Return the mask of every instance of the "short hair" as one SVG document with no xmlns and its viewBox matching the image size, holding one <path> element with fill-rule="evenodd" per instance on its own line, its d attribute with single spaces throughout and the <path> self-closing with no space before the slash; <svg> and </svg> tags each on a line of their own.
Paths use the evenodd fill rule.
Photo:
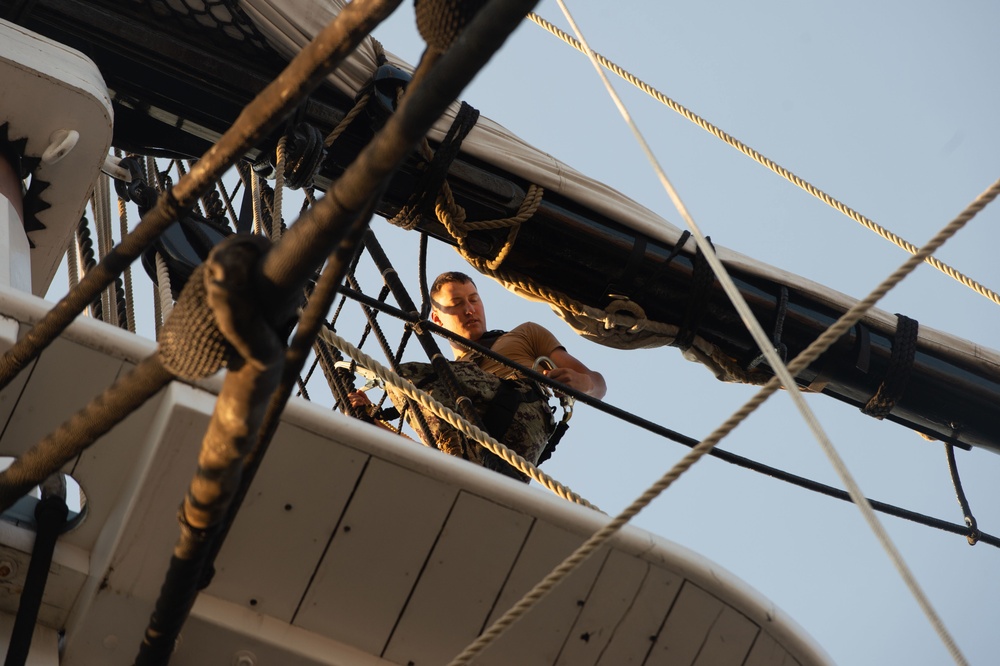
<svg viewBox="0 0 1000 666">
<path fill-rule="evenodd" d="M 444 285 L 455 282 L 463 284 L 470 283 L 475 284 L 471 277 L 464 273 L 456 271 L 450 271 L 441 274 L 435 279 L 430 289 L 430 295 L 433 296 L 440 292 Z"/>
</svg>

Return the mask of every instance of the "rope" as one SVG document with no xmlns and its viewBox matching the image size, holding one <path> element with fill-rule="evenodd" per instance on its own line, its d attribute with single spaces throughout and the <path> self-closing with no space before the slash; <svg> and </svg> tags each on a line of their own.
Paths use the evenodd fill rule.
<svg viewBox="0 0 1000 666">
<path fill-rule="evenodd" d="M 327 329 L 322 329 L 319 334 L 320 338 L 339 349 L 361 366 L 375 373 L 385 382 L 392 385 L 407 397 L 415 401 L 423 408 L 443 419 L 466 435 L 483 445 L 489 451 L 559 496 L 597 511 L 601 510 L 564 485 L 556 481 L 481 429 L 469 423 L 459 415 L 390 369 L 385 367 L 338 335 Z"/>
<path fill-rule="evenodd" d="M 73 233 L 70 238 L 67 247 L 68 277 L 68 285 L 70 290 L 76 287 L 79 282 L 80 275 L 79 268 L 80 257 L 79 256 L 79 246 L 77 234 Z"/>
<path fill-rule="evenodd" d="M 361 95 L 356 101 L 354 106 L 327 136 L 323 142 L 326 147 L 331 147 L 338 137 L 342 135 L 353 121 L 365 108 L 372 95 L 370 91 Z"/>
<path fill-rule="evenodd" d="M 954 446 L 949 443 L 945 443 L 946 452 L 949 470 L 958 501 L 962 510 L 965 522 L 968 528 L 967 538 L 969 545 L 974 545 L 981 539 L 982 535 L 978 528 L 976 519 L 973 515 L 960 478 L 954 453 Z"/>
<path fill-rule="evenodd" d="M 131 265 L 124 270 L 124 301 L 126 309 L 124 322 L 128 331 L 135 333 L 136 329 L 134 301 L 134 296 Z M 128 219 L 126 202 L 122 197 L 118 197 L 117 201 L 119 217 L 120 235 L 123 239 L 128 233 Z M 118 155 L 117 149 L 115 154 Z"/>
<path fill-rule="evenodd" d="M 594 56 L 602 66 L 652 97 L 666 106 L 798 187 L 881 237 L 911 254 L 915 254 L 919 250 L 916 246 L 888 230 L 746 145 L 644 82 L 595 51 Z M 936 269 L 995 303 L 1000 305 L 1000 295 L 933 256 L 929 256 L 924 261 Z M 528 13 L 527 18 L 582 53 L 586 53 L 580 42 L 536 14 Z"/>
<path fill-rule="evenodd" d="M 544 597 L 553 587 L 574 570 L 689 468 L 709 451 L 781 386 L 779 377 L 775 376 L 742 407 L 705 439 L 611 522 L 593 535 L 451 662 L 449 666 L 466 664 Z M 805 368 L 859 320 L 874 304 L 960 229 L 980 210 L 1000 193 L 1000 179 L 963 212 L 865 298 L 853 307 L 788 365 L 787 371 L 795 373 Z M 874 515 L 867 501 L 860 493 L 852 479 L 848 478 L 848 490 L 883 545 L 954 659 L 959 665 L 968 663 L 921 591 Z"/>
<path fill-rule="evenodd" d="M 281 204 L 285 181 L 285 169 L 287 153 L 286 147 L 287 141 L 287 135 L 283 135 L 278 142 L 276 149 L 276 162 L 275 166 L 276 174 L 271 214 L 272 220 L 272 239 L 277 241 L 280 237 L 282 232 L 284 222 L 283 221 Z"/>
<path fill-rule="evenodd" d="M 580 402 L 587 404 L 599 411 L 658 436 L 691 448 L 698 444 L 699 440 L 669 429 L 603 401 L 565 387 L 561 388 L 550 379 L 516 363 L 480 344 L 457 335 L 428 321 L 420 321 L 416 315 L 376 301 L 358 292 L 341 287 L 343 294 L 407 322 L 407 331 L 418 325 L 491 359 L 543 385 L 566 391 Z M 718 459 L 822 495 L 847 502 L 853 501 L 848 493 L 840 489 L 805 478 L 716 447 L 710 451 L 709 455 Z M 877 500 L 868 500 L 874 509 L 885 514 L 958 535 L 968 535 L 968 526 L 951 523 Z M 1000 538 L 980 532 L 980 542 L 1000 548 Z"/>
<path fill-rule="evenodd" d="M 765 355 L 777 374 L 746 404 L 683 458 L 679 463 L 606 527 L 595 534 L 455 659 L 449 666 L 465 664 L 526 612 L 566 575 L 573 570 L 734 428 L 747 417 L 784 383 L 790 395 L 827 455 L 868 523 L 956 663 L 965 664 L 966 660 L 917 583 L 844 464 L 802 398 L 792 377 L 815 359 L 849 329 L 883 296 L 960 229 L 980 210 L 1000 192 L 999 180 L 864 299 L 855 305 L 786 367 L 768 345 L 766 336 L 752 315 L 743 317 Z M 684 206 L 615 92 L 601 70 L 589 47 L 584 45 L 606 87 L 645 151 L 665 188 L 690 228 L 737 310 L 748 309 L 729 277 Z M 558 0 L 564 14 L 579 36 L 575 22 L 562 1 Z"/>
<path fill-rule="evenodd" d="M 173 299 L 168 268 L 165 261 L 160 253 L 156 251 L 155 260 L 157 279 L 157 299 L 160 315 L 160 322 L 166 322 L 173 310 Z"/>
</svg>

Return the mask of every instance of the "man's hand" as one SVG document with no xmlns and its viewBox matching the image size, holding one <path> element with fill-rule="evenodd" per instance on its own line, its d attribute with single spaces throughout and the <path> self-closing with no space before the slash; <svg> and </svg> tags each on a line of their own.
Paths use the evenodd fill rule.
<svg viewBox="0 0 1000 666">
<path fill-rule="evenodd" d="M 350 404 L 354 407 L 365 408 L 373 404 L 365 392 L 359 391 L 353 391 L 347 395 Z"/>
<path fill-rule="evenodd" d="M 603 398 L 607 391 L 606 382 L 601 374 L 588 368 L 584 364 L 561 348 L 555 350 L 550 354 L 550 358 L 557 367 L 543 372 L 546 376 L 569 387 L 591 396 L 599 399 Z"/>
</svg>

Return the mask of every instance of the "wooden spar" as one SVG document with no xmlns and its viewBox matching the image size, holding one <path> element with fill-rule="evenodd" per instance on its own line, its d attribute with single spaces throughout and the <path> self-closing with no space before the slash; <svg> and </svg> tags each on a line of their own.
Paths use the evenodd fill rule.
<svg viewBox="0 0 1000 666">
<path fill-rule="evenodd" d="M 81 50 L 96 61 L 115 95 L 115 145 L 138 151 L 197 155 L 232 122 L 241 107 L 282 65 L 271 53 L 252 59 L 255 70 L 232 54 L 233 47 L 183 34 L 170 39 L 161 23 L 154 27 L 135 10 L 124 11 L 119 3 L 72 0 L 38 0 L 23 21 L 24 26 Z M 609 276 L 614 276 L 613 290 L 638 302 L 651 320 L 674 324 L 682 322 L 691 290 L 693 256 L 683 251 L 660 271 L 672 248 L 642 235 L 568 198 L 549 192 L 529 224 L 525 224 L 503 267 L 595 308 L 609 304 Z M 930 437 L 967 448 L 974 446 L 1000 451 L 1000 370 L 919 340 L 906 387 L 887 418 Z M 796 379 L 802 384 L 860 408 L 875 395 L 892 365 L 892 327 L 870 322 L 856 327 Z M 468 211 L 469 219 L 496 219 L 514 214 L 528 183 L 490 164 L 462 155 L 451 164 L 448 177 L 458 203 Z M 738 365 L 745 369 L 759 354 L 720 288 L 714 284 L 707 292 L 698 335 L 713 344 Z M 790 358 L 818 336 L 841 312 L 787 284 L 789 293 L 781 340 Z M 782 284 L 733 268 L 731 273 L 758 318 L 768 330 L 775 325 Z M 354 103 L 330 87 L 315 94 L 302 110 L 302 118 L 328 131 Z M 318 182 L 330 184 L 368 141 L 375 128 L 356 121 L 325 165 Z M 420 172 L 411 158 L 391 183 L 378 212 L 393 216 L 408 199 Z M 492 257 L 506 232 L 475 232 L 472 248 Z M 419 226 L 444 242 L 453 242 L 439 223 L 425 218 Z M 278 137 L 270 137 L 250 158 L 269 150 Z M 184 65 L 198 61 L 197 77 Z"/>
</svg>

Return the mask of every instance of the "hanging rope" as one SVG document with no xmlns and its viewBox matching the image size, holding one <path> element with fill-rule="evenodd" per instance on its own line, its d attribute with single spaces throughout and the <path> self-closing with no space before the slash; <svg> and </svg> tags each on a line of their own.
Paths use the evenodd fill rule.
<svg viewBox="0 0 1000 666">
<path fill-rule="evenodd" d="M 954 453 L 954 446 L 949 443 L 945 443 L 946 452 L 949 470 L 958 501 L 962 510 L 963 514 L 968 530 L 967 538 L 969 545 L 976 545 L 982 537 L 982 533 L 979 531 L 976 519 L 973 515 L 960 478 Z"/>
<path fill-rule="evenodd" d="M 754 150 L 628 72 L 595 51 L 594 56 L 602 66 L 679 114 L 767 168 L 851 219 L 912 255 L 919 251 L 916 246 L 888 230 Z M 1000 295 L 931 255 L 924 260 L 936 269 L 995 303 L 1000 305 Z M 530 13 L 527 18 L 582 53 L 586 53 L 580 42 L 536 14 Z"/>
</svg>

